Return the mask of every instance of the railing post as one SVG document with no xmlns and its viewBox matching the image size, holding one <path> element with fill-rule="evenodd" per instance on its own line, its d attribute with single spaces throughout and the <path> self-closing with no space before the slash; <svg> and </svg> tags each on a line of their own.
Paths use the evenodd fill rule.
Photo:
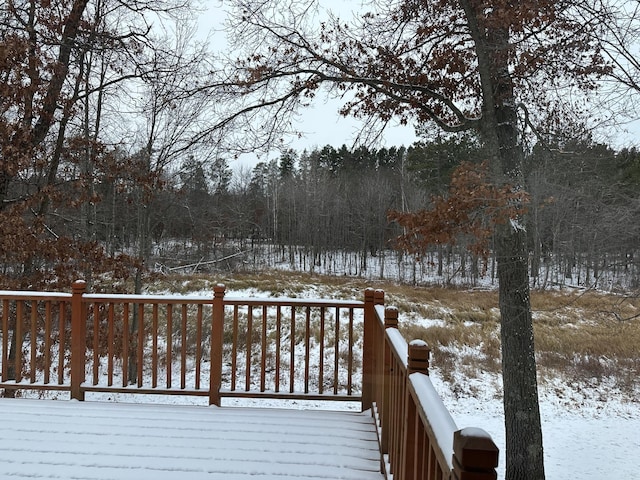
<svg viewBox="0 0 640 480">
<path fill-rule="evenodd" d="M 384 291 L 380 289 L 376 289 L 375 291 L 374 289 L 374 304 L 377 305 L 384 305 L 384 300 L 385 296 L 384 295 Z"/>
<path fill-rule="evenodd" d="M 381 417 L 381 453 L 385 454 L 389 453 L 389 435 L 391 427 L 390 421 L 391 413 L 391 401 L 390 397 L 391 393 L 392 371 L 392 354 L 390 346 L 386 339 L 386 334 L 383 334 L 382 339 L 383 363 L 382 394 L 382 405 L 378 405 Z M 395 307 L 387 307 L 385 310 L 385 330 L 391 328 L 398 329 L 398 309 Z"/>
<path fill-rule="evenodd" d="M 415 400 L 409 392 L 410 375 L 416 373 L 428 374 L 430 350 L 426 342 L 419 340 L 413 340 L 408 344 L 407 375 L 405 389 L 405 415 L 404 436 L 401 451 L 401 473 L 400 478 L 414 478 L 419 460 L 418 455 L 422 455 L 419 448 L 419 439 L 417 433 L 418 414 Z"/>
<path fill-rule="evenodd" d="M 372 408 L 373 398 L 373 363 L 374 347 L 373 343 L 374 339 L 375 320 L 374 299 L 374 289 L 368 288 L 364 291 L 365 296 L 363 338 L 362 379 L 362 412 Z"/>
<path fill-rule="evenodd" d="M 363 366 L 362 393 L 362 410 L 364 411 L 372 408 L 374 400 L 376 355 L 380 356 L 381 352 L 376 351 L 378 346 L 376 343 L 376 331 L 377 327 L 376 322 L 375 305 L 384 305 L 384 292 L 381 290 L 375 290 L 368 287 L 365 291 L 364 320 L 363 345 L 363 357 L 362 362 Z"/>
<path fill-rule="evenodd" d="M 220 394 L 222 374 L 223 335 L 224 321 L 224 297 L 226 288 L 224 284 L 219 284 L 214 287 L 214 296 L 212 310 L 211 352 L 210 353 L 210 375 L 209 398 L 209 404 L 212 405 L 220 406 Z"/>
<path fill-rule="evenodd" d="M 83 296 L 86 290 L 86 282 L 79 280 L 72 284 L 71 316 L 71 398 L 82 401 L 84 400 L 84 393 L 81 388 L 82 384 L 85 380 L 86 348 L 86 312 L 83 302 Z M 64 336 L 64 331 L 59 333 Z"/>
<path fill-rule="evenodd" d="M 372 339 L 373 351 L 372 358 L 373 362 L 372 373 L 372 387 L 371 402 L 377 404 L 377 408 L 381 407 L 382 398 L 381 400 L 383 384 L 384 357 L 383 353 L 384 331 L 383 325 L 374 310 L 373 331 Z M 374 305 L 384 305 L 384 290 L 374 290 Z"/>
<path fill-rule="evenodd" d="M 408 352 L 408 375 L 418 372 L 429 375 L 429 365 L 430 349 L 426 342 L 419 340 L 414 340 L 409 343 Z"/>
<path fill-rule="evenodd" d="M 472 478 L 475 480 L 495 480 L 497 477 L 496 468 L 498 464 L 498 449 L 488 433 L 481 429 L 477 428 L 465 428 L 454 433 L 453 446 L 453 465 L 452 480 L 463 480 L 466 478 Z"/>
</svg>

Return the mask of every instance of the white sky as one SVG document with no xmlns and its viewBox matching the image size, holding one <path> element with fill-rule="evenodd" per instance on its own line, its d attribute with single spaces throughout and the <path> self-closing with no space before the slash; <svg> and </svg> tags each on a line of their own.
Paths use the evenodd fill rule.
<svg viewBox="0 0 640 480">
<path fill-rule="evenodd" d="M 304 134 L 300 137 L 292 136 L 287 140 L 287 148 L 292 148 L 300 152 L 328 145 L 339 147 L 344 144 L 351 146 L 362 128 L 362 122 L 351 117 L 345 118 L 337 112 L 344 102 L 319 95 L 314 101 L 313 106 L 300 110 L 298 130 Z M 200 16 L 198 23 L 199 36 L 204 37 L 210 32 L 210 42 L 218 51 L 225 42 L 224 34 L 221 30 L 224 20 L 226 7 L 223 0 L 204 0 L 203 4 L 208 8 L 207 12 Z M 417 140 L 413 125 L 402 126 L 398 124 L 391 124 L 385 130 L 382 137 L 376 147 L 409 146 Z M 277 148 L 266 156 L 244 155 L 237 161 L 232 164 L 234 168 L 244 165 L 252 167 L 259 161 L 280 157 L 280 152 Z M 346 2 L 342 0 L 323 0 L 322 4 L 333 11 L 346 12 L 345 16 L 349 16 L 353 6 L 360 2 Z"/>
<path fill-rule="evenodd" d="M 338 110 L 344 102 L 334 99 L 327 99 L 319 95 L 313 105 L 300 111 L 298 129 L 304 134 L 299 137 L 293 136 L 286 140 L 288 148 L 293 148 L 299 152 L 329 145 L 336 147 L 352 145 L 362 126 L 362 122 L 350 117 L 346 118 L 339 115 Z M 223 0 L 202 0 L 207 11 L 200 16 L 198 23 L 199 36 L 205 37 L 209 32 L 211 44 L 220 50 L 225 42 L 224 34 L 221 30 L 225 18 L 227 6 Z M 640 145 L 640 117 L 636 121 L 626 123 L 598 132 L 595 139 L 612 144 L 618 148 L 636 146 Z M 414 143 L 417 139 L 413 125 L 403 126 L 398 124 L 387 127 L 377 147 L 408 146 Z M 353 8 L 359 6 L 361 2 L 347 2 L 343 0 L 320 0 L 323 6 L 348 18 L 352 15 Z M 252 168 L 257 162 L 279 157 L 280 152 L 277 148 L 260 158 L 254 155 L 245 155 L 233 164 L 234 169 L 244 165 Z"/>
</svg>

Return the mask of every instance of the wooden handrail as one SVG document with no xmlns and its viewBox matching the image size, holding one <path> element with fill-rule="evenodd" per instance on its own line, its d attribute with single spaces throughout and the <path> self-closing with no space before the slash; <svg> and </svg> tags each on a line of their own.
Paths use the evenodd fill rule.
<svg viewBox="0 0 640 480">
<path fill-rule="evenodd" d="M 462 480 L 466 478 L 481 480 L 495 479 L 498 460 L 498 450 L 490 436 L 481 429 L 473 428 L 459 430 L 433 386 L 429 377 L 429 346 L 420 339 L 407 343 L 398 330 L 398 311 L 392 307 L 377 307 L 372 310 L 376 317 L 370 324 L 377 330 L 372 335 L 379 344 L 378 352 L 382 359 L 376 370 L 379 381 L 374 383 L 372 410 L 377 425 L 381 456 L 381 468 L 386 477 L 401 480 L 417 479 L 426 480 Z"/>
<path fill-rule="evenodd" d="M 82 400 L 87 392 L 101 392 L 207 396 L 211 404 L 220 405 L 222 397 L 238 397 L 339 400 L 362 401 L 355 366 L 361 362 L 361 352 L 354 344 L 354 324 L 363 318 L 364 302 L 351 300 L 227 297 L 224 285 L 216 285 L 212 296 L 94 294 L 85 292 L 85 282 L 75 282 L 71 294 L 44 292 L 0 292 L 2 351 L 0 357 L 2 372 L 0 389 L 69 390 L 72 398 Z M 17 337 L 23 348 L 11 348 L 7 339 Z M 310 358 L 314 344 L 320 349 L 320 359 Z M 51 328 L 51 321 L 59 317 L 60 323 Z M 304 352 L 299 351 L 300 341 L 306 346 Z M 30 357 L 23 354 L 24 347 L 32 353 Z M 58 370 L 57 382 L 50 374 Z M 23 380 L 23 372 L 28 373 L 28 382 Z M 57 369 L 52 363 L 57 357 L 59 361 Z M 35 351 L 43 351 L 44 361 Z M 44 349 L 37 339 L 44 339 Z"/>
<path fill-rule="evenodd" d="M 187 395 L 207 396 L 210 404 L 220 405 L 223 397 L 344 400 L 361 401 L 363 410 L 371 410 L 376 422 L 381 455 L 381 471 L 395 480 L 495 479 L 499 451 L 487 433 L 477 428 L 458 429 L 429 379 L 429 346 L 420 340 L 407 343 L 398 330 L 398 309 L 384 306 L 384 292 L 367 288 L 363 302 L 336 300 L 226 297 L 225 285 L 215 285 L 212 297 L 149 295 L 111 295 L 86 293 L 84 281 L 74 282 L 71 293 L 0 291 L 1 389 L 68 390 L 72 398 L 83 401 L 87 392 Z M 354 322 L 363 321 L 362 351 L 354 347 Z M 354 365 L 362 360 L 362 392 L 359 396 Z M 319 358 L 311 358 L 312 342 L 318 346 Z"/>
</svg>

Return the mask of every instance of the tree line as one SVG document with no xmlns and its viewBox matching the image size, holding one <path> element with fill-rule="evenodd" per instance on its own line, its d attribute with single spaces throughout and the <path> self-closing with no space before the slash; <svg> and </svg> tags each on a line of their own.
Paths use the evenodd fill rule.
<svg viewBox="0 0 640 480">
<path fill-rule="evenodd" d="M 193 156 L 157 181 L 163 186 L 141 198 L 136 185 L 121 178 L 96 178 L 93 185 L 99 202 L 94 203 L 94 238 L 111 253 L 124 252 L 136 257 L 136 252 L 145 251 L 142 261 L 152 269 L 213 272 L 227 269 L 276 267 L 398 279 L 419 283 L 430 282 L 475 284 L 495 278 L 493 258 L 484 258 L 471 248 L 477 240 L 471 235 L 428 245 L 419 256 L 404 254 L 396 249 L 403 228 L 389 219 L 390 211 L 407 212 L 429 207 L 437 195 L 446 195 L 454 171 L 463 161 L 479 165 L 485 157 L 480 144 L 470 137 L 449 137 L 420 142 L 409 147 L 373 148 L 324 147 L 301 151 L 285 150 L 278 157 L 259 163 L 251 169 L 232 169 L 233 161 L 217 157 L 211 161 Z M 533 286 L 542 288 L 565 284 L 599 288 L 638 287 L 640 275 L 637 263 L 640 227 L 633 219 L 640 215 L 640 152 L 635 149 L 616 150 L 606 145 L 586 141 L 563 145 L 561 150 L 537 144 L 527 155 L 527 245 Z M 80 229 L 82 216 L 72 208 L 60 216 L 67 221 L 55 227 Z M 140 207 L 148 211 L 146 223 L 140 221 Z M 148 239 L 148 245 L 141 249 L 140 239 Z"/>
</svg>

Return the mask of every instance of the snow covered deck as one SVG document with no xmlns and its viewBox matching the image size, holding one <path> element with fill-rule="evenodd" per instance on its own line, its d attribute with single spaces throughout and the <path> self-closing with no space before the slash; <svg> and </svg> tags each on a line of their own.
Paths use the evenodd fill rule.
<svg viewBox="0 0 640 480">
<path fill-rule="evenodd" d="M 480 429 L 459 429 L 429 381 L 430 349 L 424 341 L 407 342 L 398 330 L 398 309 L 384 306 L 384 291 L 366 289 L 364 301 L 350 300 L 226 297 L 224 285 L 216 285 L 212 296 L 132 295 L 87 294 L 85 282 L 74 282 L 71 293 L 0 291 L 0 390 L 37 392 L 45 398 L 50 390 L 68 392 L 73 401 L 0 400 L 0 418 L 4 434 L 0 444 L 0 479 L 15 475 L 32 478 L 91 479 L 192 479 L 289 478 L 381 479 L 380 467 L 386 478 L 432 480 L 472 477 L 476 480 L 495 480 L 499 451 L 489 435 Z M 221 399 L 345 401 L 356 402 L 374 415 L 312 411 L 220 408 Z M 86 395 L 180 395 L 204 397 L 213 408 L 151 405 L 83 403 Z"/>
<path fill-rule="evenodd" d="M 13 399 L 0 399 L 0 423 L 4 432 L 0 439 L 0 478 L 35 478 L 141 480 L 245 479 L 250 477 L 258 480 L 292 478 L 380 480 L 380 456 L 373 419 L 367 413 L 214 407 Z"/>
</svg>

